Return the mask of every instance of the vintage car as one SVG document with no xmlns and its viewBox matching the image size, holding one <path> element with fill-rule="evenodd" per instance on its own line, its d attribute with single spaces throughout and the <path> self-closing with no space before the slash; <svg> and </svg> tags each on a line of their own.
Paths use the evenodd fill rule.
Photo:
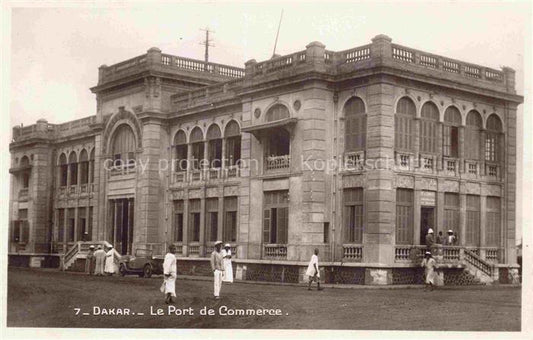
<svg viewBox="0 0 533 340">
<path fill-rule="evenodd" d="M 146 249 L 136 249 L 135 255 L 125 255 L 121 257 L 119 264 L 119 273 L 123 276 L 130 274 L 136 274 L 140 277 L 144 277 L 149 278 L 154 274 L 163 274 L 163 270 L 162 266 L 163 262 L 163 258 L 154 257 L 152 250 Z"/>
</svg>

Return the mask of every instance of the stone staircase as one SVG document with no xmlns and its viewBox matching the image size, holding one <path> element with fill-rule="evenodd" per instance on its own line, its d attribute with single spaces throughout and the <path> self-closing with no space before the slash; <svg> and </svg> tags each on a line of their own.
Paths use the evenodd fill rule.
<svg viewBox="0 0 533 340">
<path fill-rule="evenodd" d="M 61 256 L 61 261 L 60 266 L 61 270 L 68 271 L 73 271 L 76 263 L 80 261 L 77 260 L 83 260 L 83 264 L 89 251 L 89 248 L 92 244 L 96 248 L 100 245 L 105 248 L 112 245 L 106 241 L 87 241 L 89 242 L 78 241 L 69 249 L 68 249 L 66 253 Z M 118 266 L 121 255 L 113 247 L 115 268 L 115 272 L 118 272 Z"/>
</svg>

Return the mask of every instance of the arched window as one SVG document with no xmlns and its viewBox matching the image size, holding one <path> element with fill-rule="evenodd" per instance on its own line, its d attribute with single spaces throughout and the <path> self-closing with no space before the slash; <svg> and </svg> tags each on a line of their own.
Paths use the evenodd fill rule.
<svg viewBox="0 0 533 340">
<path fill-rule="evenodd" d="M 59 180 L 60 186 L 67 186 L 68 172 L 68 164 L 66 155 L 63 152 L 60 156 L 59 161 L 60 174 L 60 178 Z"/>
<path fill-rule="evenodd" d="M 224 135 L 226 142 L 226 158 L 228 161 L 228 165 L 231 166 L 238 164 L 241 158 L 241 138 L 239 125 L 233 120 L 226 125 Z"/>
<path fill-rule="evenodd" d="M 91 151 L 90 155 L 89 164 L 89 179 L 90 183 L 94 183 L 94 169 L 95 155 L 95 151 L 94 147 Z"/>
<path fill-rule="evenodd" d="M 366 146 L 366 127 L 367 125 L 366 120 L 365 107 L 363 101 L 357 97 L 353 97 L 348 100 L 344 106 L 345 126 L 345 152 L 360 151 L 364 151 Z"/>
<path fill-rule="evenodd" d="M 480 134 L 482 126 L 482 119 L 480 114 L 477 111 L 473 110 L 468 113 L 466 118 L 465 137 L 464 145 L 465 147 L 465 158 L 472 160 L 481 160 L 480 149 Z"/>
<path fill-rule="evenodd" d="M 461 124 L 461 115 L 459 111 L 456 107 L 451 106 L 446 109 L 444 116 L 443 143 L 443 155 L 447 157 L 452 157 L 459 158 L 459 127 Z"/>
<path fill-rule="evenodd" d="M 78 167 L 76 153 L 72 151 L 69 156 L 69 160 L 68 160 L 70 171 L 70 181 L 69 185 L 77 185 L 78 183 Z"/>
<path fill-rule="evenodd" d="M 422 107 L 421 113 L 420 128 L 420 152 L 425 153 L 437 153 L 437 126 L 439 119 L 439 112 L 437 106 L 431 102 L 426 102 Z"/>
<path fill-rule="evenodd" d="M 188 149 L 185 132 L 183 130 L 179 130 L 176 134 L 174 138 L 174 145 L 176 154 L 175 155 L 176 157 L 174 169 L 179 172 L 187 170 Z"/>
<path fill-rule="evenodd" d="M 409 97 L 403 97 L 398 102 L 396 107 L 395 124 L 395 149 L 402 151 L 413 152 L 415 151 L 414 144 L 414 119 L 416 115 L 416 108 L 414 103 Z"/>
<path fill-rule="evenodd" d="M 485 161 L 496 162 L 500 162 L 502 157 L 500 153 L 501 149 L 500 145 L 502 144 L 500 140 L 502 135 L 502 123 L 499 117 L 495 114 L 491 114 L 487 120 L 487 124 L 485 144 Z"/>
<path fill-rule="evenodd" d="M 202 131 L 199 127 L 196 127 L 192 130 L 190 138 L 192 159 L 191 157 L 192 169 L 200 169 L 200 161 L 204 159 L 204 146 L 203 135 Z"/>
<path fill-rule="evenodd" d="M 266 120 L 267 122 L 280 120 L 282 119 L 289 118 L 290 116 L 289 111 L 286 106 L 285 106 L 281 104 L 276 104 L 269 109 L 266 114 Z"/>
<path fill-rule="evenodd" d="M 119 167 L 123 165 L 135 164 L 135 153 L 136 147 L 135 136 L 131 127 L 126 124 L 122 124 L 115 130 L 113 140 L 111 151 L 115 162 L 115 166 Z"/>
<path fill-rule="evenodd" d="M 79 159 L 80 167 L 80 184 L 86 184 L 88 183 L 89 175 L 89 163 L 87 151 L 84 148 L 80 154 L 80 161 Z"/>
<path fill-rule="evenodd" d="M 208 159 L 210 168 L 220 168 L 222 163 L 222 137 L 220 129 L 217 124 L 212 124 L 209 128 L 207 132 L 208 150 Z"/>
</svg>

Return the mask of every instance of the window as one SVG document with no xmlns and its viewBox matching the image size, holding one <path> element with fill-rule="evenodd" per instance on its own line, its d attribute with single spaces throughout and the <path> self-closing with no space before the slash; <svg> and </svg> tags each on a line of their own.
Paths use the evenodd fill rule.
<svg viewBox="0 0 533 340">
<path fill-rule="evenodd" d="M 210 168 L 220 168 L 222 163 L 222 141 L 220 128 L 216 124 L 212 124 L 209 128 L 207 132 L 208 148 L 208 159 Z"/>
<path fill-rule="evenodd" d="M 226 127 L 224 136 L 226 140 L 226 158 L 228 161 L 228 165 L 231 166 L 238 164 L 241 158 L 241 140 L 240 129 L 237 123 L 233 120 L 228 123 Z"/>
<path fill-rule="evenodd" d="M 396 244 L 411 244 L 413 240 L 413 205 L 414 199 L 413 190 L 407 189 L 398 188 L 396 191 Z"/>
<path fill-rule="evenodd" d="M 425 153 L 437 153 L 437 127 L 439 119 L 439 112 L 437 106 L 431 102 L 426 102 L 422 107 L 421 113 L 420 128 L 420 152 Z"/>
<path fill-rule="evenodd" d="M 367 126 L 364 102 L 360 98 L 354 97 L 349 99 L 344 106 L 345 128 L 345 151 L 348 152 L 365 150 L 366 144 L 366 134 Z"/>
<path fill-rule="evenodd" d="M 77 234 L 78 234 L 76 239 L 86 241 L 86 236 L 88 235 L 86 213 L 86 208 L 82 207 L 78 209 L 78 221 Z"/>
<path fill-rule="evenodd" d="M 183 200 L 176 200 L 178 201 L 174 201 L 174 227 L 173 238 L 174 242 L 183 242 L 183 220 L 184 204 Z"/>
<path fill-rule="evenodd" d="M 481 115 L 477 111 L 473 110 L 467 114 L 466 120 L 465 137 L 464 143 L 465 151 L 465 158 L 472 160 L 477 160 L 481 159 L 480 150 L 480 145 L 482 122 Z"/>
<path fill-rule="evenodd" d="M 89 207 L 88 213 L 89 212 L 88 218 L 88 222 L 85 237 L 86 241 L 91 241 L 92 239 L 93 218 L 93 207 Z"/>
<path fill-rule="evenodd" d="M 87 150 L 83 149 L 80 155 L 80 163 L 79 161 L 80 167 L 80 184 L 87 184 L 89 179 L 89 163 Z"/>
<path fill-rule="evenodd" d="M 289 111 L 286 106 L 285 106 L 281 104 L 276 104 L 269 109 L 266 114 L 266 120 L 267 122 L 280 120 L 285 119 L 290 117 Z"/>
<path fill-rule="evenodd" d="M 135 153 L 136 147 L 135 136 L 131 127 L 126 124 L 122 124 L 115 130 L 112 144 L 111 153 L 114 157 L 115 165 L 116 167 L 120 167 L 130 165 L 135 165 Z"/>
<path fill-rule="evenodd" d="M 25 243 L 29 242 L 29 231 L 28 210 L 26 209 L 18 209 L 18 220 L 12 221 L 11 238 L 12 242 Z"/>
<path fill-rule="evenodd" d="M 414 152 L 414 119 L 416 115 L 416 109 L 415 105 L 411 99 L 407 97 L 403 97 L 398 102 L 396 107 L 395 124 L 395 148 L 401 151 Z"/>
<path fill-rule="evenodd" d="M 65 242 L 65 237 L 64 233 L 65 227 L 65 209 L 58 209 L 57 219 L 58 219 L 56 223 L 58 227 L 58 230 L 57 241 L 61 243 Z"/>
<path fill-rule="evenodd" d="M 78 183 L 78 167 L 76 154 L 73 150 L 70 154 L 69 158 L 70 178 L 70 185 L 77 185 Z"/>
<path fill-rule="evenodd" d="M 60 186 L 67 186 L 68 172 L 68 166 L 66 154 L 62 153 L 59 159 L 59 170 L 60 176 L 59 180 Z"/>
<path fill-rule="evenodd" d="M 218 238 L 218 198 L 210 198 L 206 200 L 206 240 L 210 242 L 215 242 Z"/>
<path fill-rule="evenodd" d="M 486 246 L 493 247 L 500 247 L 501 218 L 500 211 L 501 207 L 500 198 L 488 196 L 486 199 Z"/>
<path fill-rule="evenodd" d="M 75 240 L 75 208 L 69 208 L 68 210 L 67 223 L 67 242 L 74 242 Z"/>
<path fill-rule="evenodd" d="M 459 158 L 459 137 L 458 135 L 459 127 L 461 124 L 461 115 L 458 109 L 452 106 L 446 109 L 444 117 L 443 144 L 443 156 L 450 157 Z"/>
<path fill-rule="evenodd" d="M 480 196 L 472 195 L 467 195 L 466 198 L 466 246 L 479 246 L 480 242 Z"/>
<path fill-rule="evenodd" d="M 199 127 L 195 127 L 191 133 L 190 139 L 192 155 L 191 156 L 192 169 L 196 170 L 200 169 L 200 163 L 204 158 L 204 150 L 203 133 Z"/>
<path fill-rule="evenodd" d="M 500 118 L 495 114 L 491 114 L 487 120 L 487 127 L 485 145 L 485 160 L 492 162 L 497 162 L 501 160 L 500 151 L 500 139 L 502 135 L 502 124 Z"/>
<path fill-rule="evenodd" d="M 237 221 L 238 201 L 237 197 L 224 197 L 224 206 L 225 216 L 223 234 L 223 242 L 237 242 Z"/>
<path fill-rule="evenodd" d="M 174 140 L 175 154 L 176 158 L 173 165 L 173 169 L 178 172 L 185 171 L 187 170 L 188 154 L 188 149 L 185 132 L 180 129 L 175 136 Z"/>
<path fill-rule="evenodd" d="M 265 149 L 266 156 L 282 156 L 290 154 L 290 135 L 286 130 L 281 128 L 282 129 L 277 129 L 270 131 L 267 137 L 268 142 Z"/>
<path fill-rule="evenodd" d="M 29 186 L 30 173 L 26 172 L 25 171 L 22 175 L 22 188 L 28 188 Z"/>
<path fill-rule="evenodd" d="M 265 202 L 264 201 L 263 230 L 263 243 L 268 244 L 286 244 L 288 241 L 288 191 L 272 191 L 270 192 L 265 192 L 264 196 Z"/>
<path fill-rule="evenodd" d="M 200 210 L 201 212 L 200 200 L 195 199 L 189 201 L 190 218 L 189 219 L 189 229 L 190 241 L 195 242 L 200 242 Z"/>
<path fill-rule="evenodd" d="M 363 188 L 344 189 L 344 201 L 345 239 L 347 243 L 362 243 L 363 231 L 363 220 L 364 216 L 363 203 Z"/>
<path fill-rule="evenodd" d="M 89 164 L 89 181 L 90 183 L 94 183 L 94 168 L 95 156 L 95 152 L 94 147 L 91 151 L 90 155 Z"/>
<path fill-rule="evenodd" d="M 460 208 L 459 195 L 456 193 L 444 193 L 444 227 L 445 231 L 449 230 L 453 230 L 454 232 L 458 232 L 459 226 L 459 218 Z"/>
</svg>

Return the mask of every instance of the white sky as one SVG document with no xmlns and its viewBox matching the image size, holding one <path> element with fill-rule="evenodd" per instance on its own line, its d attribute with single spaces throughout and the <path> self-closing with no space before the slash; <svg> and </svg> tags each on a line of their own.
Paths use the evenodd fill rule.
<svg viewBox="0 0 533 340">
<path fill-rule="evenodd" d="M 11 7 L 12 12 L 3 12 L 12 33 L 4 35 L 5 42 L 11 40 L 11 50 L 5 50 L 4 60 L 10 61 L 7 106 L 10 113 L 9 127 L 22 123 L 28 125 L 43 117 L 51 123 L 59 123 L 95 114 L 96 107 L 95 98 L 89 89 L 97 83 L 98 67 L 103 64 L 109 65 L 143 54 L 152 46 L 159 47 L 165 53 L 203 59 L 203 47 L 199 44 L 205 36 L 201 28 L 208 27 L 215 31 L 212 36 L 215 47 L 210 49 L 210 61 L 244 67 L 244 62 L 253 58 L 260 62 L 271 56 L 281 9 L 285 10 L 277 50 L 277 54 L 285 54 L 305 49 L 305 45 L 316 40 L 325 44 L 327 49 L 337 51 L 370 43 L 371 38 L 382 33 L 391 37 L 395 43 L 497 69 L 504 65 L 514 68 L 517 72 L 517 92 L 524 95 L 524 59 L 529 50 L 531 27 L 530 3 L 526 1 L 489 3 L 469 2 L 393 2 L 377 4 L 368 2 L 267 3 L 159 3 L 155 4 L 95 2 L 80 8 L 80 4 L 60 8 L 55 4 L 48 4 L 46 8 L 22 5 Z M 519 179 L 518 187 L 531 186 L 532 181 Z M 522 132 L 519 128 L 519 145 L 521 149 Z M 523 105 L 520 110 L 520 126 L 522 124 Z M 526 155 L 526 161 L 532 160 L 531 155 Z M 518 162 L 523 161 L 520 151 Z"/>
</svg>

